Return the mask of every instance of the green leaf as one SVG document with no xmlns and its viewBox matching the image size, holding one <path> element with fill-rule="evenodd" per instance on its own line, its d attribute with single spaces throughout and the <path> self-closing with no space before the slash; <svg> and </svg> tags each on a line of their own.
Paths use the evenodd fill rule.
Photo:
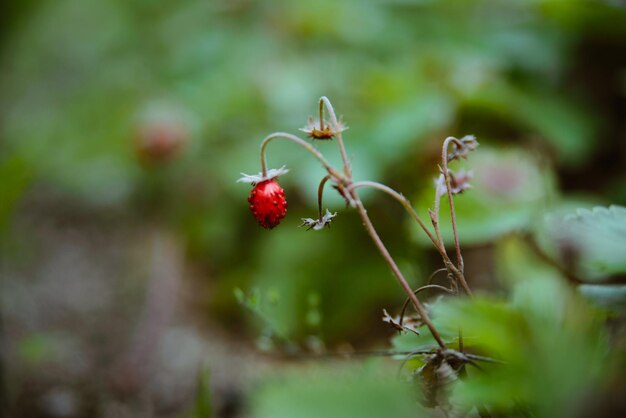
<svg viewBox="0 0 626 418">
<path fill-rule="evenodd" d="M 534 415 L 548 417 L 564 417 L 572 415 L 572 399 L 581 393 L 595 389 L 602 377 L 612 369 L 612 358 L 608 355 L 603 325 L 604 316 L 559 279 L 530 278 L 515 285 L 510 302 L 479 296 L 471 300 L 454 300 L 438 305 L 435 311 L 438 328 L 447 331 L 463 328 L 467 350 L 505 361 L 505 364 L 483 364 L 487 373 L 481 373 L 470 367 L 469 371 L 474 372 L 455 391 L 456 400 L 461 403 L 484 403 L 500 411 L 508 411 L 521 405 L 532 409 Z"/>
<path fill-rule="evenodd" d="M 420 330 L 420 336 L 412 332 L 401 332 L 392 337 L 391 342 L 395 352 L 423 351 L 437 348 L 438 344 L 436 341 L 428 331 L 427 327 L 422 327 Z M 451 341 L 455 338 L 451 335 L 442 336 L 446 342 L 446 343 Z"/>
<path fill-rule="evenodd" d="M 385 416 L 402 417 L 420 416 L 420 407 L 415 402 L 412 385 L 399 381 L 396 376 L 397 368 L 383 368 L 371 363 L 364 365 L 360 364 L 349 367 L 338 365 L 323 368 L 313 367 L 299 373 L 286 374 L 268 382 L 255 393 L 250 403 L 252 412 L 251 416 L 257 418 L 299 418 L 344 417 L 377 418 Z"/>
<path fill-rule="evenodd" d="M 594 279 L 599 280 L 613 275 L 626 273 L 626 208 L 619 206 L 596 207 L 591 210 L 579 209 L 574 215 L 548 215 L 545 220 L 545 228 L 554 250 L 562 257 L 564 262 L 573 264 L 576 274 L 585 279 Z"/>
</svg>

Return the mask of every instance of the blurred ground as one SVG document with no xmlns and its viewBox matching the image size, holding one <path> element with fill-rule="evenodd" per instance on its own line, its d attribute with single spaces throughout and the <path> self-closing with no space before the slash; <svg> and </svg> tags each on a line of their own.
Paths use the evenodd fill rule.
<svg viewBox="0 0 626 418">
<path fill-rule="evenodd" d="M 234 338 L 223 326 L 193 309 L 198 303 L 198 286 L 202 286 L 202 294 L 210 293 L 210 284 L 198 282 L 184 255 L 184 247 L 173 234 L 157 226 L 144 225 L 122 213 L 84 211 L 80 206 L 69 206 L 64 198 L 37 190 L 24 201 L 29 210 L 21 211 L 15 222 L 20 229 L 29 232 L 21 237 L 19 245 L 28 247 L 17 259 L 3 260 L 2 300 L 5 346 L 4 379 L 10 417 L 37 416 L 60 417 L 93 416 L 111 417 L 164 416 L 178 415 L 192 404 L 196 396 L 199 373 L 209 369 L 217 416 L 237 416 L 243 407 L 242 391 L 269 365 L 267 358 L 256 355 L 250 344 Z"/>
</svg>

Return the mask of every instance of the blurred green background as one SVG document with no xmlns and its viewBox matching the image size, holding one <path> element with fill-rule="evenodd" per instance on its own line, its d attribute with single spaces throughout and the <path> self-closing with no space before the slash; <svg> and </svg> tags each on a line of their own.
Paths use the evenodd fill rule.
<svg viewBox="0 0 626 418">
<path fill-rule="evenodd" d="M 276 130 L 296 133 L 317 110 L 318 97 L 328 96 L 349 127 L 344 136 L 356 180 L 381 180 L 412 198 L 423 217 L 431 203 L 442 139 L 474 133 L 482 146 L 462 165 L 474 172 L 473 189 L 457 198 L 458 222 L 471 286 L 506 299 L 523 278 L 516 266 L 542 262 L 530 255 L 525 237 L 541 231 L 545 213 L 566 214 L 577 208 L 626 204 L 626 4 L 621 1 L 500 0 L 276 1 L 33 0 L 3 4 L 0 14 L 0 229 L 2 248 L 3 407 L 15 417 L 150 416 L 296 416 L 288 402 L 312 396 L 339 398 L 323 388 L 342 379 L 370 382 L 357 371 L 335 379 L 315 370 L 311 392 L 301 393 L 307 371 L 295 371 L 286 393 L 260 383 L 277 369 L 300 367 L 300 363 L 259 354 L 259 350 L 298 353 L 386 347 L 392 333 L 380 322 L 381 308 L 401 306 L 403 294 L 361 227 L 358 217 L 333 191 L 326 194 L 326 205 L 339 213 L 331 229 L 318 232 L 299 230 L 300 217 L 315 217 L 317 185 L 325 171 L 294 144 L 275 142 L 269 148 L 270 167 L 286 165 L 292 171 L 280 179 L 289 200 L 289 215 L 271 233 L 258 227 L 247 206 L 249 186 L 236 183 L 239 174 L 260 172 L 258 149 L 262 137 Z M 375 193 L 362 194 L 373 220 L 404 272 L 416 288 L 440 265 L 436 254 L 405 216 L 400 206 Z M 623 277 L 625 264 L 611 261 L 598 267 L 592 254 L 573 269 L 593 279 Z M 390 382 L 383 391 L 394 415 L 420 414 Z M 364 400 L 377 386 L 365 383 L 343 398 Z M 316 144 L 333 163 L 341 162 L 334 142 Z M 336 415 L 380 416 L 357 400 L 361 407 Z M 381 380 L 376 362 L 369 366 L 372 382 Z M 536 234 L 549 254 L 551 238 Z M 623 215 L 615 215 L 618 231 L 626 222 Z M 623 228 L 614 241 L 623 244 Z"/>
</svg>

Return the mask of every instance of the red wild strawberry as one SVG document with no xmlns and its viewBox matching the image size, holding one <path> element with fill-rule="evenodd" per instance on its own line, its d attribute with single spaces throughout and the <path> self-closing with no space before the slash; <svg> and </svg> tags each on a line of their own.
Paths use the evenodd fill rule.
<svg viewBox="0 0 626 418">
<path fill-rule="evenodd" d="M 287 208 L 287 203 L 284 191 L 274 178 L 257 183 L 255 186 L 254 186 L 248 199 L 250 205 L 250 209 L 260 225 L 267 229 L 272 229 L 280 223 L 280 220 L 286 216 Z"/>
</svg>

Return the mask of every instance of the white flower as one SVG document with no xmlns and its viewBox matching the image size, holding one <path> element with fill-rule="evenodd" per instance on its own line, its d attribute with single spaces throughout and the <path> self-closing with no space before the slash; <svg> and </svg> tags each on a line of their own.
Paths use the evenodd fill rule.
<svg viewBox="0 0 626 418">
<path fill-rule="evenodd" d="M 307 230 L 313 229 L 314 230 L 320 230 L 325 227 L 329 227 L 331 223 L 333 218 L 338 214 L 336 213 L 331 213 L 327 208 L 325 215 L 320 219 L 302 218 L 303 224 L 299 226 L 308 226 Z"/>
<path fill-rule="evenodd" d="M 281 175 L 286 174 L 289 170 L 283 166 L 278 169 L 271 169 L 267 170 L 265 177 L 262 173 L 258 173 L 258 175 L 250 175 L 243 173 L 239 173 L 243 176 L 236 182 L 241 182 L 255 184 L 272 179 Z"/>
</svg>

